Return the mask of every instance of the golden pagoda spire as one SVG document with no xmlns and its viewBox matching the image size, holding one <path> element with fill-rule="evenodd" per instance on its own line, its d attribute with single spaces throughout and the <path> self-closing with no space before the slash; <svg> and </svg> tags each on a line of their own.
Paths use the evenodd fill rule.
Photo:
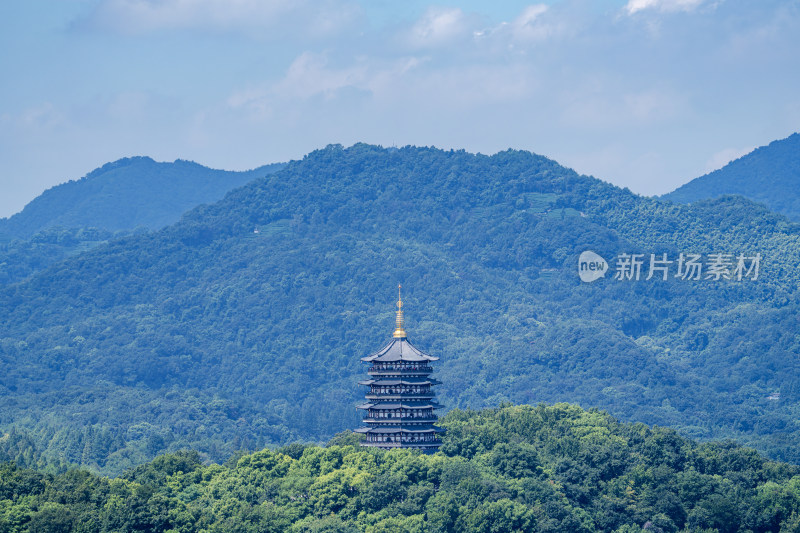
<svg viewBox="0 0 800 533">
<path fill-rule="evenodd" d="M 404 315 L 403 317 L 401 290 L 402 285 L 398 284 L 398 301 L 397 303 L 398 309 L 396 313 L 396 328 L 393 334 L 394 338 L 406 338 L 406 333 L 404 329 Z"/>
</svg>

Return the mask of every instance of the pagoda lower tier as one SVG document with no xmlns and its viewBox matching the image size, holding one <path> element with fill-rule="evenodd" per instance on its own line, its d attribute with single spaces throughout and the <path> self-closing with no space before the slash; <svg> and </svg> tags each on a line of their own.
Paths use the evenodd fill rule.
<svg viewBox="0 0 800 533">
<path fill-rule="evenodd" d="M 370 447 L 376 447 L 384 449 L 399 448 L 414 448 L 433 453 L 442 445 L 437 435 L 445 431 L 440 428 L 420 428 L 416 426 L 402 426 L 387 427 L 383 426 L 357 429 L 356 432 L 366 434 L 366 440 L 360 445 Z"/>
</svg>

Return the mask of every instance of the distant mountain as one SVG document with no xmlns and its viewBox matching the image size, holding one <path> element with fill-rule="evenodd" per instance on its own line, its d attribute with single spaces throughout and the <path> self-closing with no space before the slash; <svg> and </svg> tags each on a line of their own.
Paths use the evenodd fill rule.
<svg viewBox="0 0 800 533">
<path fill-rule="evenodd" d="M 367 375 L 358 358 L 380 348 L 392 333 L 397 283 L 403 283 L 408 336 L 418 347 L 440 358 L 433 376 L 442 381 L 437 398 L 448 408 L 565 401 L 604 408 L 624 420 L 674 427 L 692 438 L 735 438 L 778 458 L 800 462 L 800 341 L 796 333 L 800 304 L 800 226 L 738 195 L 684 206 L 640 196 L 572 171 L 541 155 L 509 150 L 492 156 L 414 147 L 391 150 L 359 143 L 351 147 L 328 146 L 231 192 L 215 204 L 197 207 L 163 230 L 111 241 L 0 290 L 0 431 L 15 431 L 38 446 L 32 456 L 81 463 L 104 472 L 118 472 L 161 453 L 190 446 L 219 461 L 235 451 L 300 440 L 319 441 L 360 423 L 355 407 L 365 392 L 357 383 Z M 611 271 L 590 284 L 579 280 L 577 259 L 587 249 L 608 261 Z M 703 254 L 704 278 L 697 280 L 675 278 L 681 254 Z M 736 256 L 762 257 L 757 276 L 735 281 Z M 628 255 L 644 262 L 641 279 L 618 278 L 613 271 Z M 646 280 L 647 262 L 673 260 L 668 277 Z M 714 279 L 712 254 L 728 255 L 733 264 Z"/>
<path fill-rule="evenodd" d="M 147 157 L 133 157 L 106 164 L 79 180 L 65 183 L 49 189 L 31 202 L 20 212 L 9 218 L 0 219 L 0 286 L 21 281 L 38 271 L 71 256 L 131 233 L 157 229 L 177 221 L 184 212 L 202 203 L 212 203 L 220 199 L 229 191 L 257 177 L 262 177 L 283 168 L 284 164 L 274 164 L 243 172 L 214 170 L 192 162 L 179 160 L 172 163 L 158 163 Z"/>
<path fill-rule="evenodd" d="M 173 163 L 157 162 L 148 157 L 131 157 L 109 163 L 79 179 L 58 185 L 47 190 L 28 204 L 22 211 L 8 218 L 0 219 L 0 242 L 14 238 L 27 239 L 39 232 L 53 227 L 74 228 L 96 228 L 109 231 L 130 230 L 139 227 L 158 229 L 177 221 L 184 212 L 202 203 L 212 203 L 220 199 L 229 191 L 257 177 L 262 177 L 282 168 L 283 164 L 266 165 L 250 171 L 236 172 L 211 169 L 190 161 L 177 160 Z"/>
<path fill-rule="evenodd" d="M 785 139 L 775 141 L 729 163 L 720 169 L 695 179 L 661 198 L 676 202 L 688 203 L 703 199 L 710 199 L 729 194 L 739 195 L 765 204 L 771 209 L 785 215 L 794 221 L 800 221 L 800 134 L 795 133 Z"/>
</svg>

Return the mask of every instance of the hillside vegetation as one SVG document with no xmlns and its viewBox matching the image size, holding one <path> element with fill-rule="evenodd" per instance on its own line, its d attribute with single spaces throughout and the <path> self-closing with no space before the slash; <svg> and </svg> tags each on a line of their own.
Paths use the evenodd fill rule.
<svg viewBox="0 0 800 533">
<path fill-rule="evenodd" d="M 533 532 L 745 532 L 796 531 L 800 524 L 800 467 L 769 461 L 751 450 L 728 443 L 698 444 L 680 437 L 673 431 L 636 424 L 620 424 L 604 412 L 560 404 L 552 406 L 509 406 L 483 411 L 451 411 L 442 423 L 448 429 L 441 452 L 431 457 L 403 449 L 386 452 L 351 445 L 353 434 L 337 436 L 326 448 L 298 444 L 233 457 L 223 465 L 201 463 L 196 452 L 183 452 L 162 456 L 113 480 L 73 469 L 57 476 L 0 464 L 0 530 L 9 532 L 54 531 L 289 532 Z"/>
<path fill-rule="evenodd" d="M 192 162 L 179 160 L 172 163 L 159 163 L 147 157 L 133 157 L 109 163 L 80 179 L 61 184 L 47 190 L 28 204 L 20 213 L 0 220 L 0 286 L 20 281 L 34 273 L 66 258 L 125 235 L 159 229 L 178 220 L 183 213 L 198 205 L 218 201 L 229 191 L 254 179 L 278 171 L 284 164 L 266 165 L 247 172 L 234 172 L 211 169 Z"/>
<path fill-rule="evenodd" d="M 695 179 L 661 198 L 687 204 L 698 200 L 717 198 L 724 195 L 740 195 L 761 203 L 795 221 L 800 221 L 800 134 L 795 133 L 785 139 L 775 141 L 729 163 L 722 168 Z"/>
<path fill-rule="evenodd" d="M 318 442 L 359 423 L 355 405 L 364 392 L 356 383 L 366 374 L 358 359 L 381 346 L 392 332 L 396 283 L 404 284 L 409 337 L 418 347 L 442 358 L 436 367 L 440 402 L 449 408 L 495 406 L 504 401 L 527 403 L 567 401 L 606 409 L 621 419 L 673 427 L 683 434 L 702 439 L 731 437 L 779 459 L 800 462 L 798 411 L 800 396 L 800 337 L 797 333 L 800 227 L 744 199 L 734 196 L 682 206 L 642 197 L 575 173 L 542 156 L 513 150 L 489 156 L 424 148 L 385 149 L 367 145 L 328 147 L 233 191 L 217 204 L 196 208 L 174 225 L 154 233 L 126 237 L 81 254 L 0 292 L 0 421 L 26 445 L 9 445 L 15 457 L 28 453 L 30 463 L 56 459 L 115 474 L 162 453 L 191 446 L 207 458 L 222 462 L 235 451 L 302 440 Z M 762 254 L 758 280 L 617 280 L 611 274 L 588 285 L 577 276 L 577 256 L 588 248 L 610 261 L 620 253 L 664 254 L 697 253 Z"/>
<path fill-rule="evenodd" d="M 229 191 L 257 177 L 261 177 L 282 168 L 283 164 L 267 165 L 250 171 L 238 172 L 211 169 L 190 161 L 177 160 L 173 163 L 157 162 L 148 157 L 132 157 L 108 163 L 77 180 L 72 180 L 50 188 L 32 201 L 20 212 L 6 219 L 0 219 L 0 237 L 26 239 L 39 232 L 53 227 L 78 228 L 92 227 L 111 231 L 132 230 L 138 227 L 157 229 L 177 221 L 184 212 L 200 204 L 214 202 L 220 199 Z"/>
</svg>

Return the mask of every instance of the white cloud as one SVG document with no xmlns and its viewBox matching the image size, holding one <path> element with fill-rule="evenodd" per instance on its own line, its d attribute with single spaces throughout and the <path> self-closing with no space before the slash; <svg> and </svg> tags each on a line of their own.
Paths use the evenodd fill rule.
<svg viewBox="0 0 800 533">
<path fill-rule="evenodd" d="M 409 107 L 416 105 L 429 107 L 446 114 L 452 112 L 461 112 L 478 108 L 493 109 L 497 106 L 513 102 L 518 103 L 527 102 L 533 95 L 538 85 L 531 68 L 523 62 L 492 64 L 475 64 L 467 66 L 453 66 L 445 68 L 419 68 L 407 76 L 396 79 L 397 85 L 387 87 L 377 96 L 387 101 L 396 100 Z"/>
<path fill-rule="evenodd" d="M 323 55 L 306 52 L 300 55 L 290 66 L 283 80 L 275 86 L 274 90 L 279 95 L 285 98 L 296 98 L 303 99 L 320 94 L 329 98 L 333 96 L 336 91 L 346 87 L 366 89 L 369 84 L 369 70 L 368 65 L 362 62 L 342 68 L 329 68 L 327 58 Z"/>
<path fill-rule="evenodd" d="M 554 26 L 543 21 L 543 16 L 548 10 L 548 6 L 544 4 L 534 4 L 526 7 L 516 19 L 512 22 L 511 27 L 515 38 L 525 40 L 540 40 L 548 37 L 554 33 L 556 28 Z"/>
<path fill-rule="evenodd" d="M 18 125 L 29 132 L 40 132 L 52 130 L 66 123 L 66 118 L 65 114 L 50 102 L 45 102 L 38 105 L 36 105 L 22 111 L 18 118 Z"/>
<path fill-rule="evenodd" d="M 629 0 L 624 9 L 631 15 L 637 12 L 647 10 L 653 10 L 663 12 L 692 11 L 706 0 Z"/>
<path fill-rule="evenodd" d="M 270 23 L 282 13 L 287 11 L 290 5 L 287 0 L 273 0 L 261 2 L 254 0 L 106 0 L 99 4 L 94 14 L 94 20 L 105 25 L 133 32 L 142 32 L 163 29 L 209 27 L 220 29 L 242 24 Z"/>
<path fill-rule="evenodd" d="M 705 173 L 708 173 L 723 167 L 734 160 L 739 158 L 751 152 L 756 147 L 749 147 L 745 148 L 726 148 L 715 153 L 708 159 L 705 165 Z"/>
<path fill-rule="evenodd" d="M 563 124 L 576 128 L 589 128 L 596 131 L 617 131 L 623 129 L 649 127 L 676 121 L 686 116 L 689 105 L 685 97 L 673 90 L 654 88 L 633 91 L 622 88 L 615 82 L 601 78 L 589 79 L 584 80 L 586 86 L 580 86 L 562 93 L 558 106 L 561 110 L 561 120 Z"/>
<path fill-rule="evenodd" d="M 475 49 L 484 57 L 488 54 L 495 54 L 501 57 L 508 52 L 524 54 L 545 44 L 551 44 L 557 40 L 564 42 L 564 37 L 571 37 L 579 33 L 581 26 L 581 15 L 570 9 L 562 6 L 557 7 L 541 3 L 526 6 L 515 18 L 473 31 L 474 42 L 478 45 Z"/>
<path fill-rule="evenodd" d="M 143 119 L 152 105 L 150 97 L 146 92 L 140 91 L 127 91 L 114 96 L 108 104 L 106 110 L 111 119 L 123 121 L 135 121 Z"/>
<path fill-rule="evenodd" d="M 223 32 L 243 32 L 253 33 L 269 28 L 276 28 L 287 23 L 302 26 L 305 33 L 324 34 L 339 30 L 357 16 L 359 9 L 356 4 L 343 0 L 330 0 L 313 3 L 305 0 L 101 0 L 86 22 L 91 26 L 134 34 L 165 30 L 193 30 Z"/>
<path fill-rule="evenodd" d="M 392 115 L 395 109 L 411 110 L 408 114 L 423 116 L 432 109 L 444 114 L 457 113 L 480 106 L 504 105 L 511 102 L 524 102 L 530 98 L 538 86 L 531 67 L 523 62 L 493 64 L 489 63 L 455 66 L 434 65 L 427 57 L 410 56 L 390 58 L 358 57 L 343 60 L 320 53 L 304 52 L 294 60 L 280 79 L 235 91 L 228 97 L 226 104 L 229 109 L 242 113 L 252 122 L 273 122 L 294 114 L 329 113 L 346 105 L 363 114 L 367 108 Z"/>
<path fill-rule="evenodd" d="M 356 58 L 348 64 L 342 66 L 332 65 L 326 54 L 304 52 L 296 58 L 288 68 L 284 76 L 278 81 L 235 91 L 227 100 L 228 108 L 244 110 L 255 120 L 268 119 L 285 110 L 287 106 L 300 105 L 312 98 L 321 97 L 323 101 L 332 101 L 344 91 L 348 90 L 369 95 L 384 94 L 397 84 L 398 80 L 422 63 L 425 59 L 415 58 L 399 58 L 385 62 L 364 57 Z"/>
<path fill-rule="evenodd" d="M 548 11 L 548 6 L 545 4 L 536 4 L 525 7 L 514 23 L 523 26 L 533 23 L 544 13 Z"/>
<path fill-rule="evenodd" d="M 412 46 L 419 47 L 429 47 L 447 44 L 458 38 L 469 34 L 469 26 L 467 17 L 460 8 L 450 8 L 430 7 L 410 29 L 409 36 L 409 41 Z"/>
<path fill-rule="evenodd" d="M 626 94 L 624 98 L 624 108 L 627 114 L 637 121 L 644 122 L 655 122 L 669 120 L 681 114 L 686 107 L 685 99 L 679 95 L 673 92 L 655 89 Z"/>
</svg>

